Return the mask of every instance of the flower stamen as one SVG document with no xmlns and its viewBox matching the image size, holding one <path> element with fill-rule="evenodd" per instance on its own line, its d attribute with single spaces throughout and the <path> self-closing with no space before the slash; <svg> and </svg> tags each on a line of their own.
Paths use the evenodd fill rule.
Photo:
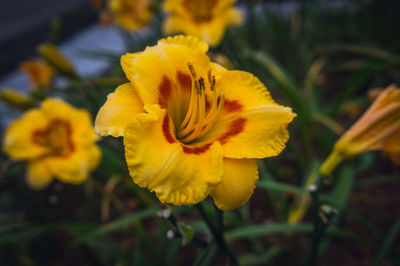
<svg viewBox="0 0 400 266">
<path fill-rule="evenodd" d="M 192 76 L 192 86 L 190 102 L 187 113 L 179 128 L 177 135 L 180 140 L 185 143 L 188 143 L 206 134 L 217 119 L 223 108 L 224 104 L 224 92 L 217 92 L 215 85 L 215 78 L 210 69 L 207 73 L 210 91 L 212 91 L 212 104 L 207 114 L 206 111 L 206 88 L 204 80 L 202 77 L 197 77 L 197 75 L 192 64 L 188 63 L 189 70 Z"/>
</svg>

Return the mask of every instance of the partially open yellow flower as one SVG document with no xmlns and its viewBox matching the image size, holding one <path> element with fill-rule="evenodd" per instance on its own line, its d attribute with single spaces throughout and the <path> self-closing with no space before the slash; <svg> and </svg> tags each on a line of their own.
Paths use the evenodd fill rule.
<svg viewBox="0 0 400 266">
<path fill-rule="evenodd" d="M 217 46 L 222 40 L 228 26 L 239 25 L 243 22 L 243 14 L 236 8 L 233 5 L 236 0 L 166 0 L 163 7 L 165 12 L 169 13 L 169 17 L 164 21 L 163 30 L 165 34 L 183 33 L 187 35 L 195 36 L 206 42 L 212 46 Z"/>
<path fill-rule="evenodd" d="M 208 45 L 194 37 L 177 36 L 160 40 L 156 46 L 146 48 L 143 52 L 124 55 L 121 59 L 123 69 L 130 82 L 122 85 L 109 95 L 106 102 L 98 113 L 95 124 L 95 131 L 101 135 L 123 136 L 126 159 L 131 176 L 136 184 L 154 191 L 161 202 L 177 205 L 198 203 L 210 194 L 220 209 L 229 210 L 240 206 L 247 202 L 253 192 L 258 176 L 258 172 L 255 158 L 261 158 L 278 155 L 284 147 L 289 137 L 287 127 L 295 116 L 289 108 L 276 104 L 263 84 L 251 74 L 243 71 L 228 71 L 221 66 L 210 62 L 206 54 Z"/>
<path fill-rule="evenodd" d="M 396 163 L 400 163 L 400 90 L 393 84 L 380 93 L 378 97 L 371 106 L 357 122 L 337 141 L 332 152 L 324 163 L 321 168 L 321 174 L 325 176 L 330 175 L 339 163 L 343 160 L 357 155 L 361 153 L 373 150 L 383 150 Z"/>
<path fill-rule="evenodd" d="M 13 122 L 8 128 L 5 133 L 4 142 L 4 152 L 14 159 L 28 161 L 27 182 L 34 189 L 41 189 L 47 186 L 55 178 L 63 182 L 74 184 L 80 183 L 86 180 L 90 172 L 96 168 L 99 163 L 101 156 L 100 149 L 94 143 L 98 138 L 92 127 L 90 114 L 85 110 L 77 109 L 58 99 L 47 99 L 43 103 L 40 109 L 32 109 L 26 113 L 19 119 Z"/>
<path fill-rule="evenodd" d="M 146 26 L 149 22 L 151 18 L 152 14 L 151 7 L 151 0 L 111 0 L 109 4 L 109 8 L 114 18 L 115 22 L 128 31 L 132 31 L 141 29 Z"/>
<path fill-rule="evenodd" d="M 51 84 L 51 80 L 53 76 L 54 73 L 51 67 L 46 63 L 42 61 L 36 59 L 32 59 L 24 62 L 21 65 L 21 70 L 28 76 L 30 81 L 30 85 L 32 89 L 45 88 L 49 87 Z"/>
</svg>

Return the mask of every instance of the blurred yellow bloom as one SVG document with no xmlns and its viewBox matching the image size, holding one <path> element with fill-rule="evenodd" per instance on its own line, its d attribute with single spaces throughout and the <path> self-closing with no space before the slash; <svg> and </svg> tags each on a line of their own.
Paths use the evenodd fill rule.
<svg viewBox="0 0 400 266">
<path fill-rule="evenodd" d="M 132 31 L 141 29 L 146 26 L 149 22 L 151 18 L 152 14 L 151 7 L 151 0 L 111 0 L 109 4 L 109 8 L 114 18 L 115 22 L 128 31 Z"/>
<path fill-rule="evenodd" d="M 243 21 L 243 14 L 236 8 L 233 5 L 236 0 L 166 0 L 163 7 L 165 12 L 169 13 L 169 17 L 164 21 L 163 30 L 165 34 L 183 33 L 187 35 L 195 36 L 206 42 L 212 46 L 217 46 L 222 40 L 227 27 L 233 25 L 240 25 Z"/>
<path fill-rule="evenodd" d="M 367 151 L 376 150 L 383 150 L 396 163 L 400 163 L 400 89 L 393 85 L 391 85 L 382 92 L 370 107 L 358 121 L 337 141 L 332 152 L 322 166 L 320 171 L 322 175 L 326 176 L 331 174 L 332 172 L 341 161 Z"/>
<path fill-rule="evenodd" d="M 72 64 L 62 52 L 55 46 L 51 44 L 43 44 L 38 47 L 38 51 L 41 56 L 45 59 L 48 64 L 53 67 L 54 70 L 63 75 L 72 76 L 74 77 L 78 75 L 77 74 L 73 65 Z"/>
<path fill-rule="evenodd" d="M 34 103 L 32 99 L 27 95 L 19 92 L 13 89 L 5 88 L 1 90 L 0 91 L 0 98 L 5 102 L 10 105 L 19 109 L 26 110 L 34 106 Z"/>
<path fill-rule="evenodd" d="M 130 82 L 119 86 L 113 93 L 109 94 L 106 102 L 98 113 L 95 124 L 95 131 L 102 136 L 124 136 L 125 155 L 130 173 L 135 183 L 156 193 L 161 202 L 177 205 L 197 204 L 210 194 L 219 208 L 225 210 L 234 209 L 246 203 L 252 194 L 258 177 L 258 170 L 255 158 L 261 158 L 279 155 L 289 138 L 287 127 L 295 116 L 289 108 L 276 104 L 263 84 L 251 74 L 243 71 L 229 71 L 217 64 L 211 62 L 207 56 L 208 45 L 194 37 L 177 36 L 160 40 L 156 46 L 146 48 L 143 52 L 124 55 L 121 59 L 122 67 Z"/>
<path fill-rule="evenodd" d="M 219 53 L 215 54 L 210 54 L 210 57 L 213 62 L 217 63 L 230 70 L 234 68 L 234 66 L 232 62 L 224 55 Z"/>
<path fill-rule="evenodd" d="M 30 81 L 30 85 L 32 89 L 44 88 L 48 88 L 51 84 L 51 80 L 53 75 L 53 71 L 51 67 L 46 63 L 42 61 L 36 59 L 32 59 L 24 62 L 21 65 L 21 70 L 28 76 Z"/>
<path fill-rule="evenodd" d="M 55 178 L 63 182 L 74 184 L 80 183 L 86 180 L 90 171 L 95 169 L 100 161 L 101 155 L 100 149 L 94 143 L 98 138 L 92 127 L 90 114 L 85 110 L 77 109 L 58 99 L 47 99 L 43 103 L 40 109 L 32 109 L 26 113 L 19 119 L 13 122 L 8 128 L 5 133 L 4 140 L 4 152 L 14 159 L 28 161 L 27 182 L 34 189 L 41 189 L 45 187 Z"/>
</svg>

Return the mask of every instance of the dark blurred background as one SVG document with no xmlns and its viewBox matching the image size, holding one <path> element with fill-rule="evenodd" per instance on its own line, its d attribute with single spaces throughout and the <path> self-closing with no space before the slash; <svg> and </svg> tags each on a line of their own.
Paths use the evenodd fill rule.
<svg viewBox="0 0 400 266">
<path fill-rule="evenodd" d="M 12 70 L 22 61 L 36 54 L 36 46 L 44 41 L 62 41 L 70 37 L 75 33 L 96 22 L 97 15 L 91 6 L 90 0 L 68 0 L 64 1 L 50 0 L 2 0 L 0 3 L 0 78 Z M 58 27 L 62 33 L 58 36 L 51 36 L 52 28 Z"/>
</svg>

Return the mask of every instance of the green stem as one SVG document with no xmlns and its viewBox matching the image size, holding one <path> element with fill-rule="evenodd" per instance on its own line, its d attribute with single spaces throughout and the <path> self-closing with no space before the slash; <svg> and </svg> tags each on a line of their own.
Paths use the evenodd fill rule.
<svg viewBox="0 0 400 266">
<path fill-rule="evenodd" d="M 326 228 L 326 226 L 321 220 L 319 216 L 319 191 L 321 183 L 320 179 L 318 179 L 315 183 L 315 189 L 316 190 L 311 192 L 311 196 L 313 209 L 313 217 L 314 221 L 313 226 L 313 235 L 312 244 L 308 261 L 307 265 L 309 266 L 313 266 L 317 265 L 318 257 L 318 249 Z"/>
<path fill-rule="evenodd" d="M 374 262 L 373 266 L 376 266 L 381 265 L 386 256 L 394 246 L 393 244 L 397 236 L 400 231 L 400 217 L 398 217 L 391 229 L 389 233 L 387 235 L 382 245 Z"/>
<path fill-rule="evenodd" d="M 223 219 L 223 212 L 216 207 L 215 206 L 216 212 L 217 226 L 214 226 L 214 225 L 209 219 L 206 213 L 202 204 L 203 203 L 198 203 L 200 204 L 195 205 L 203 219 L 206 224 L 210 230 L 216 243 L 220 249 L 222 251 L 230 258 L 232 265 L 239 265 L 236 257 L 229 248 L 227 244 L 224 236 Z"/>
</svg>

